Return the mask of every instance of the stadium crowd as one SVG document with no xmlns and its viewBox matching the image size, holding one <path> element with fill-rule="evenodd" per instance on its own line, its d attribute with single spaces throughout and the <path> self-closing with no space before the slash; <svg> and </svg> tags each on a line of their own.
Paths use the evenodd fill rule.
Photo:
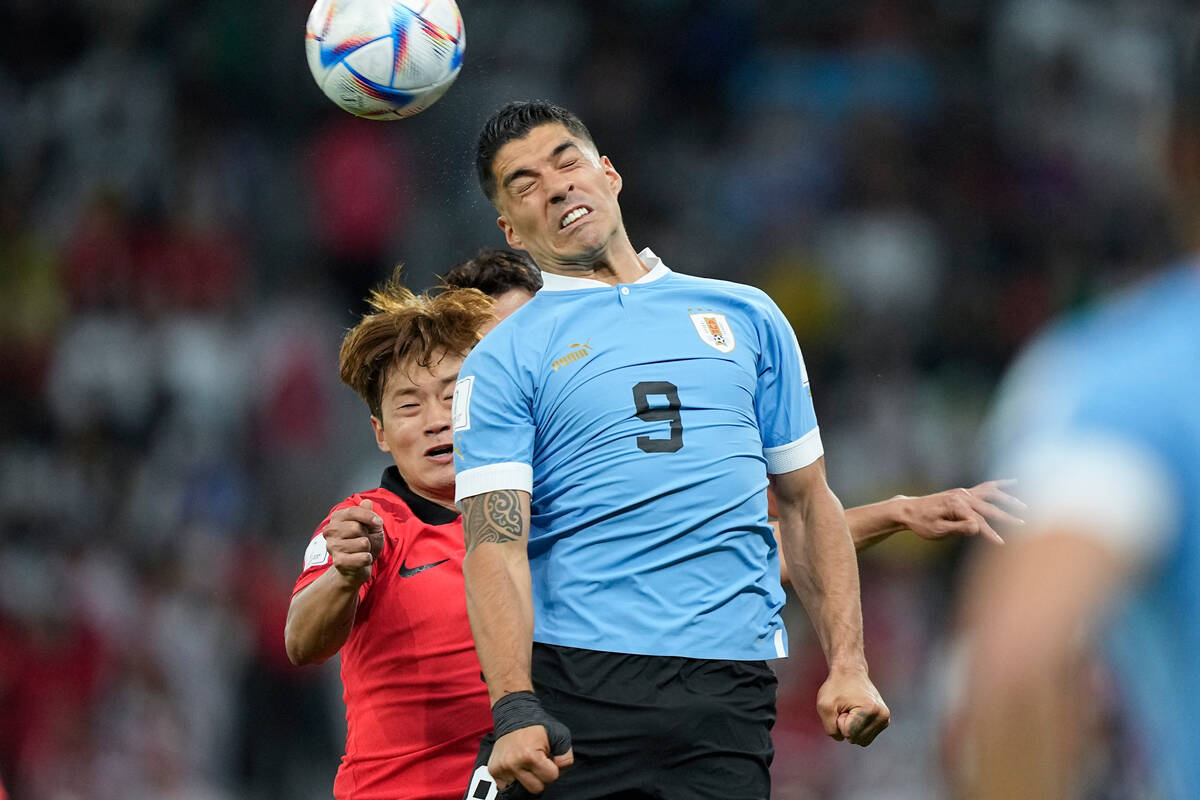
<svg viewBox="0 0 1200 800">
<path fill-rule="evenodd" d="M 767 290 L 789 316 L 806 354 L 833 487 L 847 505 L 997 477 L 977 474 L 977 432 L 999 375 L 1019 344 L 1053 313 L 1137 276 L 1176 252 L 1161 164 L 1175 52 L 1194 14 L 1185 2 L 1051 0 L 768 3 L 764 0 L 621 0 L 598 4 L 461 1 L 468 34 L 465 68 L 450 93 L 418 118 L 383 126 L 338 111 L 312 84 L 301 49 L 306 5 L 295 1 L 70 3 L 8 3 L 0 16 L 0 255 L 0 354 L 9 386 L 0 399 L 0 779 L 13 800 L 140 798 L 302 798 L 327 796 L 344 737 L 335 666 L 295 669 L 284 654 L 282 620 L 313 524 L 354 487 L 373 484 L 386 462 L 367 435 L 356 398 L 336 381 L 336 349 L 368 289 L 400 262 L 418 290 L 479 247 L 502 245 L 490 207 L 473 182 L 470 154 L 481 119 L 508 99 L 545 96 L 580 110 L 615 164 L 641 175 L 638 192 L 622 198 L 630 235 L 682 271 L 746 282 Z M 791 611 L 792 659 L 774 664 L 781 677 L 774 792 L 778 798 L 930 798 L 942 792 L 944 717 L 954 698 L 952 597 L 968 542 L 933 546 L 899 538 L 862 559 L 863 608 L 872 676 L 893 709 L 893 729 L 865 752 L 826 742 L 811 706 L 824 666 L 801 611 Z M 1109 792 L 1129 797 L 1139 768 L 1114 719 Z"/>
</svg>

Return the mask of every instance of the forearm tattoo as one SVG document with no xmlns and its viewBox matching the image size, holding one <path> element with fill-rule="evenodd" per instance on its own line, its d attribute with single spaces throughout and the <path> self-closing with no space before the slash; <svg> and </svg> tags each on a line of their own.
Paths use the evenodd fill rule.
<svg viewBox="0 0 1200 800">
<path fill-rule="evenodd" d="M 521 538 L 523 524 L 519 494 L 517 490 L 500 490 L 465 498 L 462 502 L 464 532 L 467 552 L 471 551 L 477 544 L 488 542 L 501 543 Z"/>
</svg>

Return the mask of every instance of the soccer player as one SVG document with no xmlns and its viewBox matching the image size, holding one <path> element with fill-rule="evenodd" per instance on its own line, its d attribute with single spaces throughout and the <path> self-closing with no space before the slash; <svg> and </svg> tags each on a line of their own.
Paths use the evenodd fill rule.
<svg viewBox="0 0 1200 800">
<path fill-rule="evenodd" d="M 487 294 L 493 301 L 493 317 L 481 327 L 481 334 L 485 334 L 531 299 L 542 288 L 542 277 L 536 267 L 520 254 L 510 250 L 486 248 L 481 250 L 473 257 L 453 267 L 441 280 L 449 287 L 472 288 Z"/>
<path fill-rule="evenodd" d="M 925 540 L 938 540 L 952 535 L 967 536 L 979 535 L 997 543 L 1004 543 L 994 525 L 1018 526 L 1023 523 L 1007 509 L 1020 510 L 1025 504 L 1003 490 L 1013 481 L 993 480 L 981 483 L 969 489 L 959 488 L 922 496 L 897 496 L 870 504 L 845 509 L 846 520 L 856 551 L 864 550 L 903 530 L 909 530 Z M 494 299 L 493 318 L 480 328 L 484 334 L 531 299 L 543 286 L 542 276 L 536 266 L 519 253 L 499 248 L 486 248 L 454 267 L 441 279 L 446 286 L 477 289 Z M 778 525 L 774 499 L 769 490 L 768 517 L 778 541 Z M 786 561 L 780 552 L 781 582 L 788 583 Z"/>
<path fill-rule="evenodd" d="M 816 701 L 827 734 L 867 746 L 888 723 L 889 711 L 870 680 L 863 648 L 857 565 L 842 506 L 826 484 L 821 444 L 800 350 L 782 313 L 763 293 L 749 287 L 674 273 L 649 249 L 637 253 L 625 232 L 618 202 L 622 178 L 575 115 L 549 103 L 516 103 L 499 110 L 485 125 L 476 155 L 479 177 L 510 246 L 527 251 L 543 272 L 544 289 L 487 336 L 466 359 L 454 394 L 456 491 L 468 547 L 464 567 L 470 620 L 492 705 L 496 741 L 487 766 L 498 783 L 569 798 L 623 796 L 767 798 L 776 682 L 765 659 L 787 655 L 776 548 L 767 519 L 765 487 L 770 473 L 793 585 L 810 615 L 830 669 Z"/>
<path fill-rule="evenodd" d="M 394 281 L 370 296 L 372 310 L 345 336 L 340 353 L 340 377 L 367 402 L 378 447 L 393 458 L 378 488 L 355 494 L 335 506 L 310 542 L 286 618 L 285 641 L 288 657 L 296 664 L 320 663 L 340 651 L 347 720 L 346 751 L 335 779 L 334 794 L 340 800 L 393 800 L 404 797 L 457 800 L 476 754 L 479 737 L 491 729 L 491 719 L 467 620 L 461 570 L 464 548 L 460 519 L 453 503 L 454 477 L 451 449 L 450 398 L 463 356 L 478 340 L 477 328 L 491 320 L 491 302 L 477 291 L 461 290 L 417 297 Z"/>
<path fill-rule="evenodd" d="M 289 613 L 285 637 L 288 654 L 296 664 L 319 663 L 341 649 L 349 726 L 346 753 L 335 790 L 339 798 L 387 796 L 458 797 L 464 772 L 475 757 L 481 729 L 491 730 L 486 691 L 479 679 L 465 611 L 461 573 L 463 542 L 460 518 L 451 504 L 453 474 L 442 455 L 426 458 L 426 437 L 444 436 L 450 417 L 450 395 L 439 391 L 457 378 L 458 351 L 475 341 L 459 328 L 477 325 L 481 334 L 528 300 L 541 286 L 541 275 L 527 260 L 509 250 L 486 250 L 448 272 L 444 282 L 481 291 L 494 297 L 488 314 L 477 296 L 450 291 L 437 298 L 412 296 L 393 281 L 372 296 L 373 312 L 347 335 L 341 355 L 341 376 L 366 401 L 379 446 L 392 455 L 395 465 L 386 470 L 379 488 L 352 496 L 336 506 L 311 540 Z M 958 491 L 906 500 L 915 530 L 930 539 L 962 522 L 948 511 Z M 859 527 L 864 543 L 888 534 L 888 513 L 865 514 Z M 423 718 L 422 735 L 412 737 L 411 721 Z M 450 677 L 446 692 L 435 676 L 444 669 Z M 404 410 L 412 400 L 422 407 L 421 417 Z M 974 502 L 985 503 L 977 486 L 968 493 Z M 382 401 L 393 396 L 405 401 L 397 408 Z M 395 547 L 382 546 L 379 525 Z M 412 437 L 417 429 L 433 432 Z"/>
<path fill-rule="evenodd" d="M 1016 469 L 1031 510 L 1026 532 L 1001 551 L 989 553 L 967 584 L 964 597 L 970 655 L 967 688 L 970 704 L 955 735 L 970 756 L 955 776 L 969 797 L 1037 800 L 1082 796 L 1097 698 L 1080 665 L 1099 658 L 1116 677 L 1121 716 L 1129 724 L 1137 761 L 1148 766 L 1147 785 L 1137 786 L 1138 796 L 1183 800 L 1200 796 L 1200 733 L 1189 717 L 1200 704 L 1200 263 L 1196 213 L 1200 206 L 1200 83 L 1194 67 L 1176 113 L 1172 168 L 1193 256 L 1095 309 L 1064 319 L 1037 340 L 1011 370 L 997 403 L 993 427 L 998 462 Z"/>
</svg>

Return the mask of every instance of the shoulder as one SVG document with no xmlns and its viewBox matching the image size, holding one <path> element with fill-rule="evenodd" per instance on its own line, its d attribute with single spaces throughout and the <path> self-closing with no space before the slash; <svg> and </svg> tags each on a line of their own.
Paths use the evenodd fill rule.
<svg viewBox="0 0 1200 800">
<path fill-rule="evenodd" d="M 1145 392 L 1156 393 L 1190 370 L 1194 373 L 1196 347 L 1200 346 L 1200 269 L 1173 269 L 1115 294 L 1095 306 L 1067 315 L 1036 337 L 1014 363 L 1001 394 L 1033 393 L 1044 399 L 1070 400 L 1073 404 L 1103 402 L 1106 398 L 1131 397 Z"/>
<path fill-rule="evenodd" d="M 743 317 L 751 324 L 757 327 L 769 321 L 777 322 L 784 318 L 778 307 L 769 295 L 759 288 L 749 285 L 725 280 L 694 276 L 673 272 L 661 282 L 664 291 L 687 298 L 704 310 L 715 310 Z"/>
<path fill-rule="evenodd" d="M 729 297 L 731 299 L 751 303 L 771 303 L 769 296 L 759 288 L 746 284 L 720 279 L 697 276 L 672 271 L 663 281 L 664 287 L 687 289 Z"/>
</svg>

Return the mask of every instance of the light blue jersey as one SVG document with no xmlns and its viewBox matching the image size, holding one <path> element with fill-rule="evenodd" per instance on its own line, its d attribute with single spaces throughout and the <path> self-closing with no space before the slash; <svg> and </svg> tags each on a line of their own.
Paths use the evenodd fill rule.
<svg viewBox="0 0 1200 800">
<path fill-rule="evenodd" d="M 1122 700 L 1141 740 L 1142 754 L 1153 767 L 1159 796 L 1181 800 L 1200 797 L 1200 730 L 1189 718 L 1200 705 L 1200 265 L 1191 264 L 1166 274 L 1087 315 L 1065 322 L 1037 343 L 1011 373 L 998 408 L 996 431 L 1000 470 L 1015 469 L 1032 510 L 1074 521 L 1135 569 L 1134 581 L 1111 617 L 1106 643 L 1121 684 Z"/>
<path fill-rule="evenodd" d="M 788 322 L 767 295 L 752 287 L 672 273 L 648 249 L 639 255 L 651 271 L 636 283 L 612 286 L 596 281 L 545 274 L 545 288 L 483 339 L 462 365 L 454 406 L 457 499 L 502 489 L 528 490 L 532 499 L 529 550 L 537 642 L 602 651 L 712 659 L 751 660 L 786 656 L 777 548 L 766 516 L 766 472 L 783 473 L 811 464 L 823 453 L 802 357 Z"/>
</svg>

